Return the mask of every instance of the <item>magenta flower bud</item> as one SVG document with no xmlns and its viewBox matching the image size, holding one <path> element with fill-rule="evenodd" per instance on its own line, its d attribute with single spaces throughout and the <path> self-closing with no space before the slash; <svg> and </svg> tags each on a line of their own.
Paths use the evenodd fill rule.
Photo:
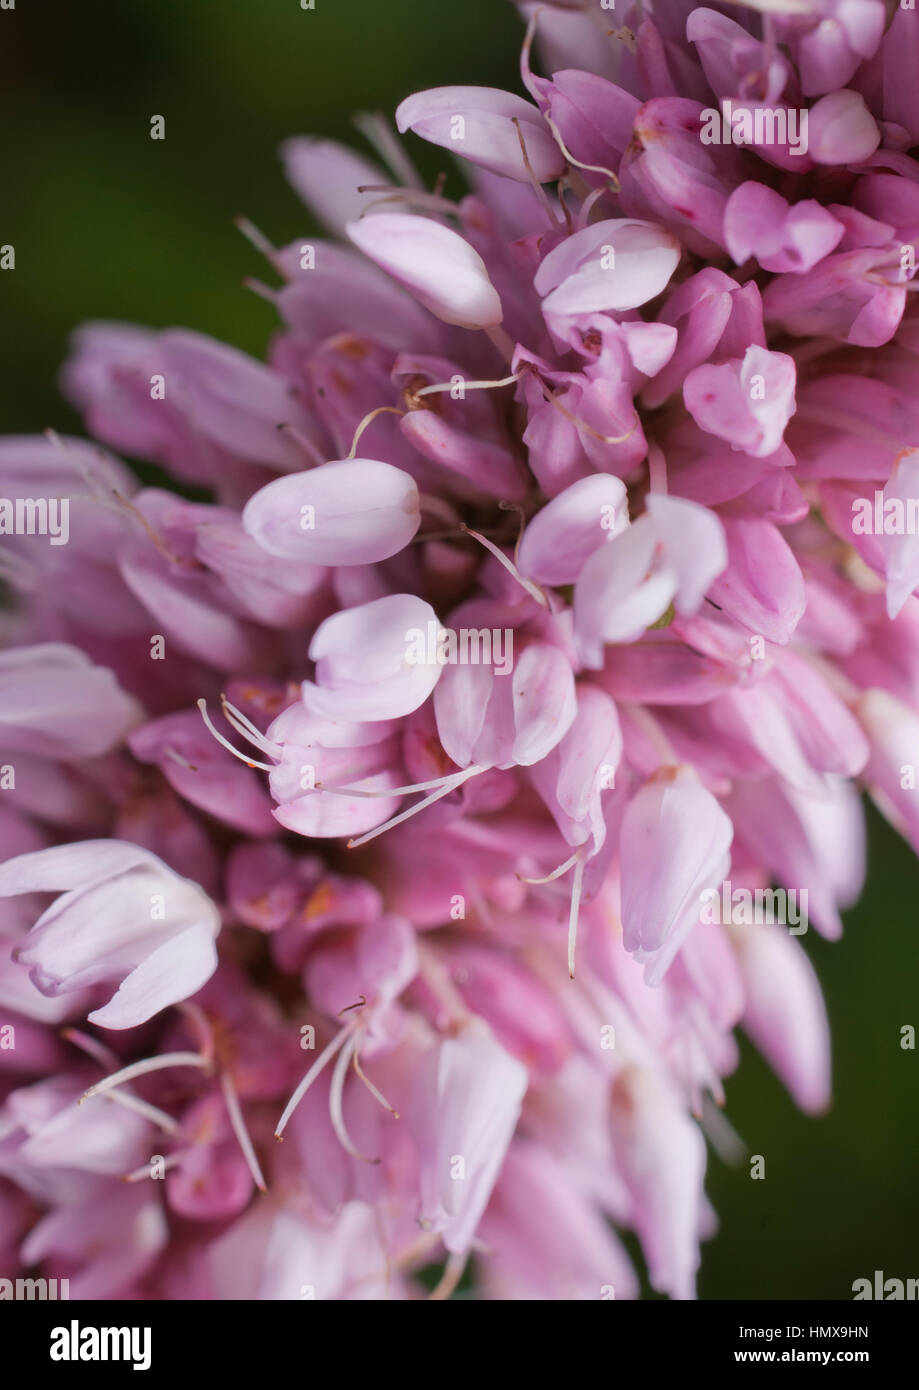
<svg viewBox="0 0 919 1390">
<path fill-rule="evenodd" d="M 100 756 L 116 746 L 144 718 L 141 704 L 121 689 L 112 671 L 94 665 L 81 650 L 62 643 L 49 643 L 15 648 L 0 652 L 0 741 L 5 750 L 69 761 Z"/>
<path fill-rule="evenodd" d="M 424 352 L 437 348 L 439 327 L 416 301 L 353 248 L 317 240 L 306 243 L 299 241 L 280 255 L 290 262 L 290 282 L 277 293 L 277 310 L 292 332 L 290 341 L 281 340 L 287 359 L 292 357 L 298 368 L 302 358 L 333 337 L 345 332 L 369 338 L 395 352 L 409 348 Z M 301 266 L 304 245 L 312 248 L 314 263 L 309 270 Z M 281 360 L 277 362 L 279 369 L 287 371 Z"/>
<path fill-rule="evenodd" d="M 575 587 L 574 602 L 575 633 L 585 666 L 601 669 L 604 644 L 632 642 L 666 613 L 672 602 L 679 613 L 691 614 L 701 603 L 709 586 L 728 561 L 723 525 L 711 510 L 684 499 L 651 493 L 648 498 L 648 511 L 601 549 L 597 550 L 584 565 Z"/>
<path fill-rule="evenodd" d="M 756 458 L 764 458 L 774 453 L 782 444 L 784 429 L 795 409 L 796 368 L 794 359 L 786 354 L 750 346 L 741 361 L 735 360 L 716 365 L 708 364 L 695 368 L 686 377 L 683 393 L 686 406 L 700 428 L 723 439 Z"/>
<path fill-rule="evenodd" d="M 673 229 L 687 248 L 709 259 L 723 246 L 722 228 L 725 203 L 734 189 L 749 176 L 746 157 L 732 146 L 703 144 L 703 109 L 701 103 L 677 97 L 659 97 L 646 102 L 636 116 L 634 140 L 626 151 L 620 171 L 622 209 L 632 217 L 652 218 Z"/>
<path fill-rule="evenodd" d="M 330 140 L 296 136 L 285 141 L 279 151 L 288 181 L 307 206 L 334 237 L 344 235 L 346 225 L 363 214 L 369 196 L 357 192 L 360 186 L 385 184 L 388 178 L 377 166 L 362 158 L 346 147 Z"/>
<path fill-rule="evenodd" d="M 753 280 L 740 287 L 735 280 L 713 267 L 706 267 L 682 282 L 668 294 L 661 311 L 661 318 L 678 329 L 678 341 L 672 357 L 644 388 L 641 400 L 652 408 L 661 404 L 680 387 L 689 371 L 704 362 L 726 360 L 753 343 L 765 346 L 760 292 Z"/>
<path fill-rule="evenodd" d="M 728 547 L 728 563 L 724 572 L 715 579 L 709 591 L 712 602 L 754 633 L 762 635 L 766 640 L 783 644 L 788 642 L 804 613 L 806 605 L 805 583 L 799 563 L 780 530 L 769 521 L 756 517 L 735 517 L 724 516 L 722 520 Z"/>
<path fill-rule="evenodd" d="M 870 756 L 864 770 L 864 781 L 877 805 L 893 822 L 915 849 L 919 846 L 919 809 L 916 804 L 915 769 L 919 719 L 912 707 L 883 689 L 870 689 L 859 697 L 855 710 L 870 743 Z"/>
<path fill-rule="evenodd" d="M 59 893 L 58 900 L 38 918 L 16 958 L 31 969 L 32 980 L 43 993 L 55 995 L 102 983 L 118 983 L 117 991 L 107 1004 L 88 1015 L 100 1027 L 120 1029 L 135 1027 L 163 1009 L 194 994 L 212 976 L 217 964 L 215 940 L 220 924 L 219 911 L 196 883 L 180 877 L 149 852 L 119 841 L 100 840 L 60 846 L 13 858 L 0 866 L 0 897 L 39 892 Z"/>
<path fill-rule="evenodd" d="M 420 707 L 432 692 L 445 667 L 426 661 L 429 625 L 439 632 L 438 618 L 429 604 L 412 594 L 394 594 L 339 612 L 322 622 L 310 645 L 309 655 L 316 663 L 316 683 L 304 682 L 303 696 L 308 709 L 325 719 L 378 721 L 401 717 Z"/>
<path fill-rule="evenodd" d="M 633 219 L 614 219 L 593 224 L 571 235 L 545 257 L 534 278 L 534 286 L 543 299 L 543 310 L 546 315 L 571 315 L 634 309 L 652 299 L 665 288 L 680 260 L 681 250 L 676 238 L 658 225 Z"/>
<path fill-rule="evenodd" d="M 550 991 L 527 971 L 520 969 L 511 956 L 473 944 L 458 943 L 449 948 L 450 975 L 469 1006 L 489 1024 L 500 1044 L 536 1073 L 551 1074 L 557 1071 L 572 1050 L 571 1035 L 563 1014 Z"/>
<path fill-rule="evenodd" d="M 879 538 L 887 584 L 887 609 L 889 617 L 894 618 L 901 612 L 909 597 L 919 585 L 919 536 L 904 523 L 901 527 L 893 527 L 890 535 L 886 530 Z M 896 457 L 890 477 L 883 490 L 884 507 L 896 518 L 898 512 L 904 519 L 919 503 L 919 449 L 908 449 Z"/>
<path fill-rule="evenodd" d="M 342 566 L 368 564 L 388 558 L 403 549 L 416 533 L 420 522 L 419 498 L 416 483 L 407 473 L 389 464 L 368 459 L 356 458 L 330 462 L 312 470 L 275 479 L 252 496 L 243 511 L 243 526 L 262 548 L 275 555 L 319 565 Z"/>
<path fill-rule="evenodd" d="M 700 1127 L 686 1114 L 671 1081 L 659 1071 L 633 1065 L 624 1067 L 613 1084 L 610 1109 L 613 1148 L 631 1197 L 630 1218 L 640 1236 L 652 1286 L 678 1300 L 694 1298 L 696 1270 L 699 1264 L 698 1237 L 702 1222 L 701 1186 L 706 1164 L 706 1146 Z"/>
<path fill-rule="evenodd" d="M 767 286 L 763 299 L 764 314 L 768 324 L 780 324 L 793 335 L 828 335 L 857 346 L 880 347 L 890 341 L 899 327 L 906 305 L 907 293 L 898 269 L 891 269 L 891 250 L 870 248 L 839 252 L 827 258 L 804 275 L 779 276 Z"/>
<path fill-rule="evenodd" d="M 32 1228 L 20 1251 L 27 1265 L 43 1263 L 45 1267 L 76 1270 L 70 1280 L 70 1294 L 73 1299 L 104 1300 L 115 1297 L 144 1278 L 169 1247 L 169 1225 L 159 1195 L 149 1193 L 149 1183 L 125 1184 L 123 1170 L 107 1184 L 82 1190 L 77 1200 L 70 1199 L 50 1209 Z M 105 1133 L 100 1133 L 99 1154 L 106 1153 Z M 98 1117 L 94 1122 L 98 1130 L 108 1128 Z M 144 1153 L 149 1156 L 150 1130 Z"/>
<path fill-rule="evenodd" d="M 617 1298 L 634 1299 L 638 1294 L 638 1282 L 624 1249 L 583 1188 L 565 1181 L 566 1164 L 543 1144 L 517 1140 L 511 1146 L 480 1229 L 480 1237 L 494 1253 L 482 1272 L 487 1296 L 495 1300 L 594 1301 L 603 1285 L 614 1288 Z M 541 1214 L 538 1222 L 531 1220 L 534 1210 Z"/>
<path fill-rule="evenodd" d="M 598 473 L 576 482 L 555 497 L 535 515 L 523 534 L 517 556 L 520 571 L 539 583 L 554 586 L 574 583 L 591 555 L 627 527 L 629 521 L 626 488 L 621 479 L 612 474 Z"/>
<path fill-rule="evenodd" d="M 183 1130 L 193 1141 L 166 1176 L 165 1186 L 166 1202 L 172 1212 L 194 1221 L 224 1221 L 238 1215 L 250 1202 L 254 1186 L 251 1171 L 227 1120 L 224 1105 L 216 1096 L 209 1096 L 192 1106 L 183 1119 Z M 209 1136 L 203 1142 L 199 1136 L 203 1134 Z"/>
<path fill-rule="evenodd" d="M 790 3 L 773 7 L 780 12 L 785 7 L 790 18 L 781 25 L 782 36 L 788 43 L 799 71 L 802 90 L 806 96 L 820 95 L 845 86 L 863 61 L 874 54 L 881 40 L 887 15 L 887 8 L 882 0 L 821 0 L 804 8 L 810 12 L 799 18 L 800 6 Z M 760 8 L 773 8 L 760 0 Z"/>
<path fill-rule="evenodd" d="M 420 1161 L 420 1217 L 425 1227 L 439 1232 L 448 1251 L 467 1250 L 497 1178 L 518 1117 L 528 1081 L 527 1069 L 496 1042 L 486 1023 L 476 1018 L 454 1037 L 444 1039 L 430 1052 L 418 1080 L 417 1100 L 408 1119 L 416 1135 Z M 465 1177 L 461 1183 L 451 1178 L 451 1156 L 463 1155 Z"/>
<path fill-rule="evenodd" d="M 638 962 L 645 964 L 648 984 L 659 984 L 687 935 L 699 924 L 703 890 L 721 882 L 728 870 L 733 825 L 716 799 L 688 769 L 670 769 L 646 783 L 630 802 L 623 818 L 620 840 L 623 944 Z"/>
<path fill-rule="evenodd" d="M 808 113 L 808 153 L 815 163 L 829 165 L 862 163 L 876 150 L 880 142 L 881 133 L 862 96 L 854 91 L 840 90 L 821 97 Z"/>
<path fill-rule="evenodd" d="M 565 172 L 566 160 L 537 108 L 523 98 L 496 88 L 450 86 L 419 92 L 405 99 L 396 110 L 396 123 L 400 132 L 411 130 L 421 137 L 497 174 L 523 182 L 529 182 L 532 176 L 541 184 L 558 178 Z"/>
<path fill-rule="evenodd" d="M 792 72 L 789 62 L 774 45 L 768 45 L 756 39 L 736 20 L 700 5 L 692 10 L 686 19 L 686 38 L 695 44 L 708 82 L 717 98 L 744 98 L 754 91 L 766 105 L 775 106 L 782 96 Z"/>
<path fill-rule="evenodd" d="M 501 302 L 480 256 L 459 234 L 430 218 L 398 213 L 384 213 L 367 220 L 349 223 L 346 230 L 349 237 L 367 257 L 409 290 L 431 313 L 446 323 L 470 329 L 485 329 L 498 326 L 504 317 Z"/>
<path fill-rule="evenodd" d="M 270 800 L 255 772 L 228 756 L 207 730 L 197 710 L 181 710 L 146 724 L 134 731 L 129 740 L 129 747 L 138 761 L 157 766 L 175 790 L 189 802 L 238 830 L 257 837 L 269 836 L 277 832 L 277 825 L 272 816 Z"/>
<path fill-rule="evenodd" d="M 446 752 L 461 768 L 529 766 L 540 761 L 561 741 L 576 716 L 575 682 L 569 658 L 559 648 L 541 643 L 530 643 L 514 660 L 513 672 L 499 674 L 494 667 L 472 664 L 447 665 L 434 697 L 438 736 Z"/>
<path fill-rule="evenodd" d="M 911 144 L 919 143 L 919 90 L 915 81 L 915 75 L 919 61 L 919 36 L 913 11 L 899 6 L 894 7 L 890 24 L 882 40 L 876 59 L 872 64 L 871 103 L 873 108 L 885 121 L 897 124 L 908 133 Z M 862 91 L 867 92 L 869 87 L 860 85 Z"/>
<path fill-rule="evenodd" d="M 805 951 L 783 926 L 750 924 L 733 928 L 732 937 L 743 977 L 746 999 L 742 1026 L 782 1080 L 800 1108 L 812 1114 L 825 1110 L 830 1100 L 831 1077 L 829 1028 L 819 983 Z"/>
<path fill-rule="evenodd" d="M 601 183 L 609 176 L 599 172 L 604 169 L 614 172 L 632 137 L 633 122 L 640 105 L 638 98 L 622 88 L 592 73 L 573 69 L 555 72 L 551 81 L 542 85 L 541 94 L 549 116 L 558 128 L 566 147 L 582 164 L 597 167 L 578 171 L 591 183 Z"/>
<path fill-rule="evenodd" d="M 724 233 L 728 251 L 739 266 L 754 255 L 763 269 L 775 272 L 804 273 L 836 248 L 844 234 L 844 226 L 815 200 L 806 200 L 791 206 L 776 192 L 768 186 L 751 181 L 741 185 L 729 198 L 725 211 Z"/>
</svg>

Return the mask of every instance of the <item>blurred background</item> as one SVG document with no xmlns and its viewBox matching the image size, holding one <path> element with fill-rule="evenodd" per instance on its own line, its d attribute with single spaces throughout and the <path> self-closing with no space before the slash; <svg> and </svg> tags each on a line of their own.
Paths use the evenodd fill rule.
<svg viewBox="0 0 919 1390">
<path fill-rule="evenodd" d="M 461 82 L 518 89 L 517 62 L 522 27 L 508 0 L 317 0 L 311 12 L 292 0 L 71 0 L 16 0 L 15 10 L 0 10 L 0 244 L 15 245 L 16 270 L 0 272 L 0 432 L 81 431 L 79 421 L 57 396 L 55 380 L 71 328 L 86 318 L 114 318 L 160 327 L 188 326 L 260 355 L 274 326 L 273 311 L 240 283 L 265 272 L 259 257 L 233 226 L 233 217 L 244 213 L 278 245 L 316 228 L 282 177 L 276 148 L 288 134 L 318 133 L 361 142 L 348 121 L 353 110 L 393 112 L 401 97 L 418 88 Z M 704 1249 L 700 1296 L 710 1299 L 851 1298 L 852 1281 L 882 1268 L 889 1277 L 919 1277 L 915 1159 L 919 1151 L 918 1056 L 898 1045 L 903 1024 L 919 1025 L 918 867 L 910 850 L 872 813 L 869 886 L 836 945 L 805 936 L 828 998 L 835 1054 L 835 1103 L 830 1115 L 815 1121 L 799 1115 L 754 1050 L 744 1045 L 741 1068 L 727 1085 L 728 1116 L 752 1152 L 766 1157 L 766 1181 L 751 1181 L 748 1164 L 728 1169 L 712 1154 L 707 1187 L 722 1225 Z M 433 179 L 446 157 L 412 139 L 413 153 Z M 166 140 L 148 138 L 153 115 L 166 117 Z"/>
</svg>

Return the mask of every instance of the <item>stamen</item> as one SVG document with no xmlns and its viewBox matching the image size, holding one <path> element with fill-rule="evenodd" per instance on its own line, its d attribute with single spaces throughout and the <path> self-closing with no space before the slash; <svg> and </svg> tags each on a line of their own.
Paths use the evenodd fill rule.
<svg viewBox="0 0 919 1390">
<path fill-rule="evenodd" d="M 539 6 L 534 11 L 529 20 L 521 48 L 520 61 L 520 69 L 521 81 L 536 103 L 541 106 L 541 95 L 533 75 L 530 61 L 532 48 L 536 33 L 538 18 L 545 6 Z"/>
<path fill-rule="evenodd" d="M 420 191 L 424 191 L 424 184 L 414 165 L 408 156 L 401 142 L 394 133 L 389 123 L 381 113 L 361 113 L 353 116 L 353 123 L 397 176 L 402 179 L 403 183 Z"/>
<path fill-rule="evenodd" d="M 419 493 L 419 506 L 423 513 L 430 516 L 435 516 L 453 528 L 457 527 L 459 518 L 453 506 L 444 500 L 425 493 Z"/>
<path fill-rule="evenodd" d="M 452 1295 L 459 1283 L 464 1273 L 469 1256 L 469 1251 L 451 1253 L 448 1257 L 443 1274 L 437 1285 L 428 1296 L 428 1301 L 445 1301 Z"/>
<path fill-rule="evenodd" d="M 161 1109 L 129 1093 L 111 1092 L 106 1099 L 145 1117 L 168 1133 L 175 1133 L 179 1127 L 178 1122 Z M 117 1063 L 117 1055 L 99 1040 L 72 1027 L 61 1029 L 61 1036 L 73 1045 L 79 1048 L 103 1068 L 110 1068 Z"/>
<path fill-rule="evenodd" d="M 702 1129 L 721 1161 L 727 1165 L 735 1166 L 742 1162 L 748 1151 L 747 1145 L 724 1114 L 717 1103 L 713 1104 L 708 1096 L 702 1096 Z"/>
<path fill-rule="evenodd" d="M 143 1060 L 129 1065 L 90 1087 L 79 1100 L 81 1104 L 93 1097 L 107 1092 L 141 1076 L 163 1069 L 186 1066 L 210 1070 L 211 1062 L 197 1053 L 185 1052 L 174 1052 Z"/>
<path fill-rule="evenodd" d="M 448 794 L 469 778 L 487 770 L 484 766 L 474 765 L 458 774 L 454 774 L 439 790 L 424 798 L 405 811 L 398 814 L 378 827 L 355 839 L 346 842 L 349 849 L 357 848 L 368 842 L 411 817 Z"/>
<path fill-rule="evenodd" d="M 198 768 L 171 746 L 167 746 L 164 750 L 165 755 L 180 766 L 186 769 L 194 772 L 198 772 Z"/>
<path fill-rule="evenodd" d="M 617 173 L 603 166 L 597 166 L 579 161 L 570 153 L 556 124 L 547 113 L 543 111 L 543 116 L 554 138 L 566 160 L 576 168 L 605 175 L 613 190 L 618 192 L 620 184 Z"/>
<path fill-rule="evenodd" d="M 557 193 L 559 205 L 562 211 L 565 221 L 567 234 L 571 235 L 576 229 L 568 206 L 567 195 L 569 191 L 575 192 L 571 175 L 566 174 L 559 179 L 557 185 Z"/>
<path fill-rule="evenodd" d="M 352 1064 L 356 1073 L 363 1083 L 378 1102 L 393 1115 L 396 1120 L 400 1118 L 399 1112 L 391 1105 L 385 1097 L 363 1071 L 360 1064 L 358 1052 L 355 1047 L 352 1057 Z"/>
<path fill-rule="evenodd" d="M 506 359 L 509 365 L 513 365 L 513 361 L 516 351 L 516 345 L 507 331 L 499 324 L 483 330 L 502 357 Z"/>
<path fill-rule="evenodd" d="M 338 787 L 328 787 L 318 783 L 316 789 L 325 793 L 371 799 L 381 797 L 386 797 L 410 794 L 443 787 L 445 783 L 464 776 L 466 769 L 460 772 L 447 774 L 441 777 L 427 781 L 395 788 L 386 788 L 375 790 L 366 790 L 358 788 Z"/>
<path fill-rule="evenodd" d="M 385 195 L 375 200 L 364 208 L 361 217 L 365 217 L 371 210 L 384 203 L 397 202 L 404 202 L 424 211 L 442 215 L 459 216 L 460 208 L 458 204 L 439 195 L 407 188 L 383 184 L 385 185 L 358 185 L 357 191 L 361 193 L 379 191 Z"/>
<path fill-rule="evenodd" d="M 209 1059 L 213 1058 L 215 1051 L 215 1042 L 213 1028 L 203 1009 L 199 1005 L 187 1000 L 178 1003 L 177 1008 L 190 1019 L 197 1029 L 199 1034 L 201 1045 L 200 1049 L 201 1055 Z"/>
<path fill-rule="evenodd" d="M 275 1137 L 280 1140 L 291 1117 L 305 1094 L 316 1078 L 351 1036 L 357 1025 L 357 1020 L 352 1020 L 344 1026 L 320 1054 L 301 1080 L 287 1104 L 275 1131 Z"/>
<path fill-rule="evenodd" d="M 264 733 L 240 710 L 228 700 L 225 694 L 221 693 L 221 706 L 225 717 L 236 729 L 240 733 L 264 752 L 273 757 L 278 758 L 281 752 L 279 745 L 270 741 Z"/>
<path fill-rule="evenodd" d="M 170 563 L 187 570 L 203 571 L 205 567 L 200 561 L 177 555 L 139 508 L 119 493 L 117 489 L 112 489 L 108 504 L 118 510 L 127 511 L 132 518 L 139 523 L 155 547 Z M 104 504 L 107 499 L 100 498 L 94 499 Z"/>
<path fill-rule="evenodd" d="M 544 395 L 546 400 L 556 408 L 572 423 L 578 428 L 583 430 L 600 442 L 611 444 L 617 444 L 627 441 L 634 433 L 641 423 L 638 414 L 634 412 L 634 422 L 631 428 L 623 435 L 616 437 L 609 436 L 599 432 L 582 419 L 570 412 L 552 392 L 545 390 Z"/>
<path fill-rule="evenodd" d="M 269 773 L 275 771 L 275 765 L 271 765 L 249 758 L 239 750 L 234 747 L 214 726 L 208 714 L 205 700 L 201 698 L 196 702 L 206 726 L 216 740 L 237 758 L 251 768 L 259 768 Z"/>
<path fill-rule="evenodd" d="M 277 307 L 278 299 L 278 291 L 266 285 L 262 282 L 252 277 L 245 277 L 242 282 L 243 287 L 270 303 L 273 307 Z"/>
<path fill-rule="evenodd" d="M 460 529 L 483 545 L 541 607 L 550 610 L 550 602 L 545 592 L 534 582 L 524 577 L 513 562 L 502 552 L 500 548 L 481 533 L 473 530 L 461 522 Z"/>
<path fill-rule="evenodd" d="M 499 510 L 516 513 L 518 520 L 518 533 L 514 548 L 514 563 L 518 566 L 520 547 L 523 537 L 527 521 L 526 511 L 518 502 L 503 500 L 498 502 Z"/>
<path fill-rule="evenodd" d="M 221 1087 L 231 1125 L 258 1191 L 267 1192 L 267 1186 L 250 1136 L 246 1127 L 237 1092 L 232 1078 L 228 1070 L 221 1073 Z"/>
<path fill-rule="evenodd" d="M 560 225 L 550 200 L 544 189 L 537 179 L 528 155 L 525 140 L 518 117 L 512 117 L 512 124 L 515 126 L 525 168 L 529 177 L 531 185 L 541 205 L 549 218 L 550 225 L 554 228 Z"/>
<path fill-rule="evenodd" d="M 358 425 L 353 437 L 351 448 L 347 456 L 348 459 L 353 459 L 356 455 L 357 445 L 363 433 L 376 417 L 384 413 L 391 413 L 401 417 L 407 412 L 392 406 L 382 406 L 368 413 Z"/>
<path fill-rule="evenodd" d="M 126 1183 L 133 1184 L 151 1176 L 151 1168 L 149 1163 L 143 1165 L 123 1176 L 122 1180 Z M 163 1171 L 167 1171 L 177 1166 L 190 1151 L 187 1147 L 186 1149 L 166 1155 L 160 1166 Z"/>
<path fill-rule="evenodd" d="M 237 228 L 256 250 L 286 279 L 288 278 L 284 270 L 282 260 L 277 249 L 266 236 L 247 218 L 243 216 L 234 218 L 234 224 Z"/>
<path fill-rule="evenodd" d="M 577 221 L 578 230 L 583 229 L 588 223 L 588 219 L 597 201 L 608 193 L 617 191 L 609 181 L 592 190 L 584 200 L 578 212 Z"/>
<path fill-rule="evenodd" d="M 581 849 L 579 848 L 565 861 L 549 874 L 543 877 L 528 877 L 518 874 L 517 876 L 522 882 L 532 885 L 543 885 L 557 880 L 576 864 L 581 857 Z"/>
<path fill-rule="evenodd" d="M 177 1133 L 179 1127 L 178 1122 L 164 1111 L 157 1107 L 128 1092 L 113 1091 L 103 1097 L 108 1102 L 115 1103 L 144 1117 L 169 1134 Z"/>
<path fill-rule="evenodd" d="M 277 425 L 278 431 L 290 436 L 303 450 L 311 460 L 314 466 L 321 465 L 324 461 L 318 448 L 299 428 L 287 422 L 283 422 Z"/>
<path fill-rule="evenodd" d="M 337 1059 L 330 1086 L 329 1111 L 333 1129 L 343 1148 L 354 1158 L 370 1164 L 377 1164 L 381 1160 L 368 1157 L 356 1148 L 347 1131 L 343 1115 L 343 1098 L 344 1086 L 348 1065 L 356 1046 L 356 1039 L 352 1037 Z"/>
<path fill-rule="evenodd" d="M 568 961 L 569 977 L 573 980 L 575 976 L 575 953 L 580 904 L 584 873 L 586 865 L 586 857 L 582 854 L 578 860 L 573 879 L 569 922 L 568 945 Z"/>
<path fill-rule="evenodd" d="M 61 1037 L 76 1046 L 100 1065 L 103 1069 L 108 1069 L 116 1065 L 118 1060 L 117 1055 L 101 1041 L 73 1027 L 67 1027 L 60 1030 Z"/>
<path fill-rule="evenodd" d="M 463 390 L 493 389 L 506 386 L 519 380 L 521 375 L 518 371 L 498 380 L 463 381 Z M 421 397 L 432 394 L 450 391 L 454 389 L 454 383 L 449 382 L 429 385 L 413 392 L 414 396 Z"/>
<path fill-rule="evenodd" d="M 92 491 L 86 500 L 101 501 L 106 500 L 98 494 L 109 490 L 108 482 L 95 473 L 80 455 L 71 447 L 66 445 L 54 429 L 48 428 L 43 431 L 45 437 L 58 451 L 62 453 L 67 461 L 82 478 Z M 108 465 L 108 457 L 104 449 L 97 446 L 95 451 L 105 464 Z M 72 500 L 85 500 L 73 496 Z"/>
</svg>

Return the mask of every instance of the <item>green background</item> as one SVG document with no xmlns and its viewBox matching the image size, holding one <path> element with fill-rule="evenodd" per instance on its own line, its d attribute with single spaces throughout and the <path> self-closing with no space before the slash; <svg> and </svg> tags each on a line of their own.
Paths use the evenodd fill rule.
<svg viewBox="0 0 919 1390">
<path fill-rule="evenodd" d="M 0 10 L 0 243 L 16 247 L 16 270 L 0 274 L 3 347 L 0 375 L 0 431 L 78 430 L 78 421 L 56 394 L 55 377 L 71 328 L 85 318 L 117 318 L 156 326 L 185 325 L 261 354 L 275 323 L 271 308 L 242 287 L 243 278 L 265 273 L 259 257 L 233 227 L 233 216 L 246 214 L 278 245 L 315 228 L 282 176 L 275 150 L 288 134 L 322 133 L 350 139 L 349 114 L 355 110 L 392 110 L 413 89 L 457 82 L 517 87 L 518 19 L 506 0 L 320 0 L 305 12 L 295 0 L 18 0 L 14 11 Z M 919 1276 L 915 1159 L 919 1137 L 916 1099 L 917 1053 L 899 1049 L 900 1026 L 919 1023 L 915 897 L 919 877 L 911 851 L 872 815 L 869 888 L 835 946 L 806 936 L 829 1000 L 835 1052 L 835 1105 L 828 1117 L 815 1121 L 800 1116 L 757 1055 L 746 1046 L 740 1071 L 728 1084 L 728 1115 L 753 1152 L 766 1156 L 765 1182 L 711 1159 L 708 1191 L 721 1219 L 721 1232 L 705 1247 L 700 1291 L 703 1298 L 850 1298 L 852 1281 L 877 1269 L 904 1279 Z M 413 142 L 426 174 L 441 167 L 438 153 Z M 149 140 L 152 115 L 166 116 L 166 141 Z"/>
</svg>

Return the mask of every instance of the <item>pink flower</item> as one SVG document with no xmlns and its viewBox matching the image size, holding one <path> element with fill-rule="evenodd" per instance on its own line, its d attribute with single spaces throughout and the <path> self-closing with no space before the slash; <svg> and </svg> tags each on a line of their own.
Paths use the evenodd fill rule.
<svg viewBox="0 0 919 1390">
<path fill-rule="evenodd" d="M 330 141 L 296 137 L 281 149 L 286 175 L 330 236 L 273 247 L 248 223 L 243 228 L 268 261 L 279 325 L 265 364 L 190 331 L 95 323 L 78 331 L 62 385 L 98 439 L 173 475 L 153 489 L 94 443 L 55 436 L 0 440 L 0 524 L 12 594 L 0 658 L 0 1208 L 4 1267 L 71 1279 L 74 1298 L 418 1299 L 421 1270 L 442 1266 L 433 1298 L 452 1296 L 474 1252 L 477 1293 L 493 1299 L 631 1299 L 641 1283 L 613 1228 L 635 1232 L 651 1286 L 675 1299 L 693 1298 L 702 1240 L 712 1230 L 701 1123 L 741 1057 L 734 1030 L 743 1028 L 804 1111 L 820 1112 L 831 1098 L 830 1033 L 816 975 L 795 936 L 804 924 L 835 940 L 866 874 L 862 789 L 918 851 L 919 588 L 915 269 L 919 224 L 917 26 L 877 0 L 754 0 L 735 18 L 668 0 L 612 18 L 597 5 L 523 3 L 522 93 L 460 85 L 408 95 L 395 123 L 467 162 L 468 191 L 428 190 L 382 117 L 361 119 L 380 164 Z"/>
<path fill-rule="evenodd" d="M 420 1076 L 415 1119 L 420 1151 L 421 1227 L 441 1234 L 446 1248 L 453 1253 L 467 1250 L 490 1195 L 518 1117 L 527 1082 L 526 1070 L 497 1044 L 484 1024 L 475 1022 L 454 1038 L 448 1038 L 435 1048 Z"/>
<path fill-rule="evenodd" d="M 413 478 L 388 464 L 366 459 L 351 458 L 324 464 L 310 472 L 277 479 L 252 496 L 243 511 L 243 526 L 258 543 L 272 554 L 316 564 L 364 564 L 386 559 L 408 544 L 420 524 L 418 490 Z"/>
<path fill-rule="evenodd" d="M 164 1008 L 195 993 L 213 973 L 217 962 L 214 940 L 220 925 L 217 910 L 196 884 L 173 873 L 153 855 L 117 841 L 88 841 L 18 856 L 0 866 L 0 897 L 46 891 L 60 894 L 56 902 L 39 917 L 16 956 L 41 991 L 52 996 L 93 985 L 117 983 L 117 991 L 107 1003 L 87 1016 L 105 1028 L 130 1028 L 142 1023 Z"/>
<path fill-rule="evenodd" d="M 369 258 L 412 292 L 425 307 L 446 323 L 468 328 L 489 328 L 501 323 L 503 312 L 500 300 L 481 258 L 463 238 L 449 228 L 429 219 L 398 213 L 386 213 L 377 215 L 372 222 L 351 222 L 347 228 L 348 236 Z"/>
<path fill-rule="evenodd" d="M 527 183 L 532 174 L 541 184 L 558 177 L 565 169 L 565 159 L 536 108 L 518 96 L 488 87 L 445 87 L 415 94 L 401 103 L 396 113 L 396 124 L 401 133 L 409 130 L 498 174 Z"/>
</svg>

